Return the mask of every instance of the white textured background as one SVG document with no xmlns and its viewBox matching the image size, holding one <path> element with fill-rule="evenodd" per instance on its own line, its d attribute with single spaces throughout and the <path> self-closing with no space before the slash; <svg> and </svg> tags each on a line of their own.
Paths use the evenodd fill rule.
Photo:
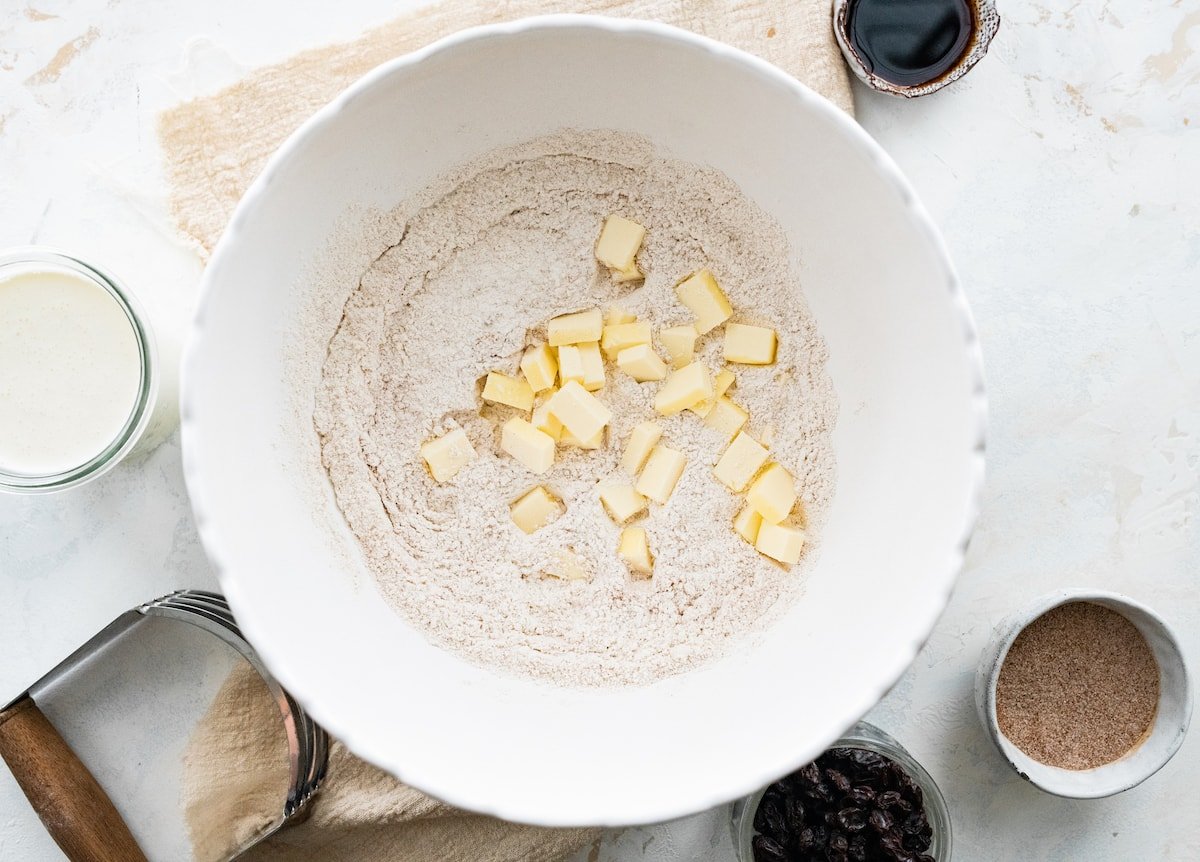
<svg viewBox="0 0 1200 862">
<path fill-rule="evenodd" d="M 968 290 L 981 332 L 990 385 L 989 483 L 983 517 L 955 598 L 914 668 L 870 717 L 899 738 L 937 778 L 950 802 L 959 860 L 1200 860 L 1200 742 L 1194 733 L 1175 760 L 1147 784 L 1110 800 L 1074 803 L 1043 795 L 1008 772 L 979 729 L 969 691 L 976 661 L 993 622 L 1035 595 L 1064 585 L 1090 585 L 1123 591 L 1159 609 L 1182 637 L 1192 670 L 1200 659 L 1200 7 L 1200 0 L 1000 0 L 1003 25 L 988 59 L 950 91 L 908 104 L 859 91 L 861 122 L 899 161 L 942 226 Z M 37 242 L 62 246 L 111 267 L 150 306 L 163 332 L 184 326 L 201 266 L 175 239 L 165 214 L 154 127 L 157 110 L 236 78 L 241 70 L 354 34 L 397 13 L 398 0 L 205 0 L 0 0 L 0 247 Z M 0 698 L 3 702 L 123 610 L 172 588 L 212 585 L 184 495 L 176 438 L 139 464 L 125 465 L 87 489 L 53 497 L 0 499 Z M 629 830 L 580 860 L 731 860 L 722 810 L 675 824 Z M 5 770 L 0 769 L 0 860 L 60 859 Z"/>
</svg>

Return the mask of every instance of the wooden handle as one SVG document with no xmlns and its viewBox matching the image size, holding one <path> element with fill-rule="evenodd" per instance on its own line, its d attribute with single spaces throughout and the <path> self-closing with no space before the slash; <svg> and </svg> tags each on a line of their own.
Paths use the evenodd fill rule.
<svg viewBox="0 0 1200 862">
<path fill-rule="evenodd" d="M 50 834 L 71 862 L 147 862 L 145 857 L 116 808 L 88 770 L 28 695 L 0 713 L 0 754 Z"/>
</svg>

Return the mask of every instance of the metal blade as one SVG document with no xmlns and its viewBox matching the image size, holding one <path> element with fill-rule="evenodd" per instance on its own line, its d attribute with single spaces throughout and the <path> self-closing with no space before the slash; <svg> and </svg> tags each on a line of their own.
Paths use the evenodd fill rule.
<svg viewBox="0 0 1200 862">
<path fill-rule="evenodd" d="M 3 709 L 7 708 L 27 695 L 33 696 L 36 690 L 44 686 L 55 679 L 76 669 L 96 655 L 98 651 L 137 624 L 143 617 L 135 611 L 127 611 L 118 617 L 43 676 L 13 698 Z"/>
</svg>

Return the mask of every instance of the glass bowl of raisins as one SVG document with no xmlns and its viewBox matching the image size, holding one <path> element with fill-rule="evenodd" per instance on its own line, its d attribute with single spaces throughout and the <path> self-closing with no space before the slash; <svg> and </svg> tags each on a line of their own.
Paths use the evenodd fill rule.
<svg viewBox="0 0 1200 862">
<path fill-rule="evenodd" d="M 952 833 L 946 801 L 931 777 L 894 738 L 871 724 L 860 722 L 814 761 L 733 806 L 732 818 L 733 838 L 741 862 L 950 862 L 952 849 Z"/>
</svg>

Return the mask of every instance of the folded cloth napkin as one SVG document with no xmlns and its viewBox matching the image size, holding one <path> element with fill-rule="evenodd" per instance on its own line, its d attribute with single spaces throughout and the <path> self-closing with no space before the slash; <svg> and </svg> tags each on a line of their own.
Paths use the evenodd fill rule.
<svg viewBox="0 0 1200 862">
<path fill-rule="evenodd" d="M 854 110 L 849 78 L 831 31 L 829 0 L 581 0 L 570 6 L 545 0 L 443 0 L 369 32 L 353 42 L 311 50 L 255 72 L 226 90 L 182 104 L 162 114 L 159 130 L 167 171 L 172 213 L 182 234 L 207 258 L 243 193 L 281 142 L 310 115 L 374 66 L 467 26 L 564 11 L 658 20 L 709 36 L 763 56 L 849 112 Z M 463 812 L 421 794 L 358 759 L 336 742 L 331 753 L 329 776 L 308 817 L 256 846 L 244 857 L 248 862 L 287 862 L 318 859 L 345 862 L 518 862 L 550 862 L 598 838 L 596 829 L 552 830 L 517 825 Z M 231 793 L 228 743 L 240 739 L 238 759 L 246 765 L 257 744 L 269 746 L 274 727 L 273 704 L 263 705 L 245 676 L 230 679 L 189 746 L 184 773 L 184 793 L 198 859 L 219 859 L 223 842 L 237 843 L 264 826 L 261 800 L 270 799 L 279 779 L 279 759 L 239 770 Z"/>
<path fill-rule="evenodd" d="M 536 0 L 445 0 L 377 28 L 353 42 L 306 51 L 282 63 L 257 70 L 238 83 L 214 95 L 187 102 L 162 114 L 158 129 L 166 163 L 172 213 L 179 228 L 204 257 L 214 248 L 238 201 L 274 150 L 307 118 L 365 72 L 384 62 L 468 26 L 506 21 L 537 14 L 568 11 L 657 20 L 697 32 L 750 51 L 774 63 L 849 112 L 854 110 L 849 76 L 832 33 L 829 0 L 578 0 L 573 4 Z"/>
<path fill-rule="evenodd" d="M 333 743 L 327 777 L 304 818 L 256 844 L 237 859 L 244 862 L 468 862 L 552 862 L 599 837 L 599 830 L 533 828 L 461 811 L 418 792 L 352 755 L 343 745 Z M 249 844 L 281 816 L 290 782 L 286 736 L 279 709 L 261 678 L 247 662 L 232 671 L 193 732 L 183 755 L 182 801 L 196 862 L 223 862 Z"/>
</svg>

